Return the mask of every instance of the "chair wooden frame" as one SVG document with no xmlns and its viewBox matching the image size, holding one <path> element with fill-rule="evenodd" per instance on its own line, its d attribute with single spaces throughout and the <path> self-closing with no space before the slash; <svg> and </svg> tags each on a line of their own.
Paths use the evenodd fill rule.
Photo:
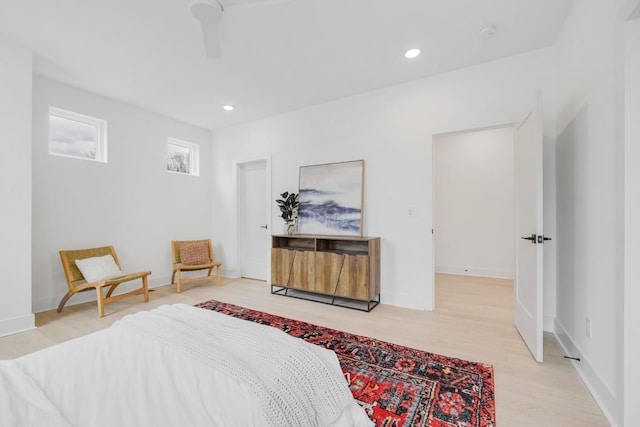
<svg viewBox="0 0 640 427">
<path fill-rule="evenodd" d="M 145 303 L 149 301 L 149 297 L 147 277 L 152 271 L 146 271 L 123 274 L 122 276 L 106 280 L 91 282 L 87 282 L 75 263 L 76 259 L 82 259 L 107 255 L 111 255 L 119 268 L 121 268 L 113 245 L 95 248 L 74 250 L 60 250 L 59 252 L 68 287 L 68 291 L 58 305 L 57 312 L 61 312 L 66 303 L 75 293 L 96 289 L 98 309 L 100 317 L 104 317 L 104 309 L 105 305 L 129 296 L 143 294 Z M 138 279 L 142 279 L 142 287 L 133 290 L 115 295 L 112 295 L 114 291 L 120 284 L 132 281 Z M 109 288 L 105 297 L 103 288 Z"/>
<path fill-rule="evenodd" d="M 179 241 L 175 240 L 171 242 L 173 269 L 171 283 L 177 285 L 177 293 L 181 292 L 182 284 L 193 282 L 213 280 L 215 278 L 217 282 L 217 287 L 221 286 L 221 270 L 222 263 L 214 260 L 214 256 L 210 238 L 201 240 L 183 240 Z M 180 246 L 184 244 L 199 243 L 204 243 L 208 244 L 209 263 L 196 265 L 189 265 L 183 264 L 180 255 Z M 182 272 L 191 271 L 197 271 L 199 270 L 208 270 L 206 276 L 188 277 L 182 277 Z M 215 267 L 217 273 L 213 277 L 212 272 Z M 177 276 L 177 284 L 176 282 L 176 275 Z"/>
</svg>

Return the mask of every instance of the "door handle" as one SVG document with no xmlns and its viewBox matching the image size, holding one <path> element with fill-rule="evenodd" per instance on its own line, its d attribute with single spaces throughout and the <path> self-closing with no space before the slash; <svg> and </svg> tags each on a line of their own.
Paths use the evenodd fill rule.
<svg viewBox="0 0 640 427">
<path fill-rule="evenodd" d="M 268 227 L 268 225 L 266 224 L 261 226 L 260 227 L 260 228 L 267 229 Z"/>
<path fill-rule="evenodd" d="M 532 243 L 536 244 L 542 244 L 546 241 L 552 240 L 552 238 L 541 235 L 531 234 L 531 236 L 527 237 L 521 237 L 522 239 L 531 241 Z"/>
</svg>

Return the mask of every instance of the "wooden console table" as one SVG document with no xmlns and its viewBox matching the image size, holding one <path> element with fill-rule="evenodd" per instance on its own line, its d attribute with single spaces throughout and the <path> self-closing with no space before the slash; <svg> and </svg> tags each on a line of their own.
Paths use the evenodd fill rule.
<svg viewBox="0 0 640 427">
<path fill-rule="evenodd" d="M 325 236 L 312 235 L 273 235 L 272 240 L 271 271 L 271 293 L 316 301 L 370 312 L 380 301 L 380 237 Z"/>
</svg>

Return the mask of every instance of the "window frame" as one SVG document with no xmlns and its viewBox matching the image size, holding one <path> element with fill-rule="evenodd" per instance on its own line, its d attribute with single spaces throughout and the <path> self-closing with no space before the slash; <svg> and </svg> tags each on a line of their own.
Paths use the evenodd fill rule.
<svg viewBox="0 0 640 427">
<path fill-rule="evenodd" d="M 97 162 L 103 163 L 107 163 L 107 122 L 106 120 L 67 110 L 52 106 L 49 106 L 48 113 L 48 151 L 49 155 Z M 52 116 L 93 126 L 96 128 L 95 154 L 95 158 L 86 157 L 68 154 L 59 153 L 52 150 L 51 127 L 51 116 Z"/>
<path fill-rule="evenodd" d="M 167 140 L 167 161 L 166 168 L 167 172 L 181 175 L 194 176 L 198 177 L 200 172 L 199 163 L 199 144 L 182 140 L 175 138 L 169 137 Z M 189 166 L 189 172 L 182 172 L 170 170 L 168 161 L 169 159 L 169 145 L 178 146 L 189 150 L 191 160 Z"/>
</svg>

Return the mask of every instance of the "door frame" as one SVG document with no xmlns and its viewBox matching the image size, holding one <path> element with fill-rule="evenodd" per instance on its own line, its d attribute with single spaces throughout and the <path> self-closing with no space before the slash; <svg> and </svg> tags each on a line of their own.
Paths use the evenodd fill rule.
<svg viewBox="0 0 640 427">
<path fill-rule="evenodd" d="M 246 165 L 264 162 L 265 166 L 266 180 L 265 186 L 267 190 L 264 199 L 267 215 L 266 219 L 268 227 L 268 233 L 272 234 L 272 206 L 271 202 L 272 196 L 272 182 L 271 153 L 248 159 L 244 159 L 236 162 L 234 170 L 235 174 L 236 216 L 235 214 L 236 230 L 236 242 L 237 276 L 242 278 L 242 255 L 240 239 L 240 231 L 242 226 L 241 215 L 241 199 L 240 195 L 242 190 L 242 182 L 241 178 L 242 170 Z M 270 284 L 270 266 L 271 262 L 270 239 L 265 239 L 265 249 L 267 253 L 267 271 L 264 273 L 268 284 Z"/>
<path fill-rule="evenodd" d="M 503 123 L 501 124 L 490 125 L 481 127 L 457 129 L 435 133 L 431 135 L 432 166 L 431 170 L 432 174 L 432 190 L 431 194 L 432 198 L 431 203 L 432 208 L 431 221 L 431 230 L 432 228 L 431 243 L 432 248 L 431 253 L 432 257 L 431 264 L 433 267 L 433 272 L 430 278 L 431 280 L 431 290 L 432 292 L 431 299 L 433 303 L 431 310 L 437 310 L 436 289 L 436 282 L 435 278 L 436 274 L 435 268 L 436 264 L 435 256 L 436 252 L 435 241 L 435 231 L 436 233 L 435 217 L 436 199 L 435 201 L 436 187 L 436 181 L 435 177 L 436 165 L 436 153 L 435 155 L 436 138 L 447 135 L 460 134 L 479 132 L 496 129 L 509 128 L 515 128 L 517 123 Z"/>
</svg>

